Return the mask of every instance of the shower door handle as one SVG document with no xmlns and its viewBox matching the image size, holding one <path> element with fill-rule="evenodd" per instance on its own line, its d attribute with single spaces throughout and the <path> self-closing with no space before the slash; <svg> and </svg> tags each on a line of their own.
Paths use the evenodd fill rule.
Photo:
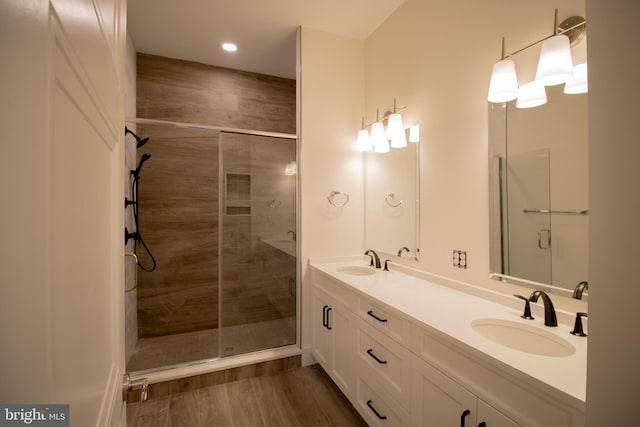
<svg viewBox="0 0 640 427">
<path fill-rule="evenodd" d="M 548 229 L 543 229 L 545 228 L 538 230 L 538 245 L 539 249 L 546 250 L 550 248 L 551 244 L 551 231 Z M 543 234 L 546 234 L 546 238 L 543 238 Z"/>
</svg>

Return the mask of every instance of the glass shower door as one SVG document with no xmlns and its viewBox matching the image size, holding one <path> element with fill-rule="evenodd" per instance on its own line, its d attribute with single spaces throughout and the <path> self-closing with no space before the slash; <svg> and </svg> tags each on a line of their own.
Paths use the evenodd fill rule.
<svg viewBox="0 0 640 427">
<path fill-rule="evenodd" d="M 221 160 L 219 186 L 219 214 L 221 227 L 219 237 L 219 301 L 220 351 L 221 357 L 288 345 L 296 343 L 296 176 L 296 139 L 221 132 L 219 146 Z"/>
<path fill-rule="evenodd" d="M 550 156 L 549 149 L 545 148 L 507 156 L 507 204 L 508 226 L 508 257 L 506 269 L 508 275 L 542 283 L 551 283 L 551 229 L 550 204 Z"/>
</svg>

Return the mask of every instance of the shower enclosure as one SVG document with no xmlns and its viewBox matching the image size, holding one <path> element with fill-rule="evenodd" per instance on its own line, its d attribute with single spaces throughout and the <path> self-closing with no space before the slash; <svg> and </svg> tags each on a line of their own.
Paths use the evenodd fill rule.
<svg viewBox="0 0 640 427">
<path fill-rule="evenodd" d="M 193 363 L 284 346 L 295 346 L 297 340 L 296 181 L 296 137 L 291 135 L 222 130 L 142 120 L 136 124 L 136 134 L 150 139 L 136 154 L 137 160 L 146 153 L 151 156 L 139 174 L 137 207 L 139 220 L 138 232 L 158 264 L 153 272 L 145 272 L 141 268 L 153 262 L 141 245 L 137 245 L 138 271 L 135 296 L 128 296 L 127 305 L 135 304 L 136 316 L 130 316 L 126 326 L 129 334 L 138 338 L 128 357 L 127 370 L 137 372 Z"/>
</svg>

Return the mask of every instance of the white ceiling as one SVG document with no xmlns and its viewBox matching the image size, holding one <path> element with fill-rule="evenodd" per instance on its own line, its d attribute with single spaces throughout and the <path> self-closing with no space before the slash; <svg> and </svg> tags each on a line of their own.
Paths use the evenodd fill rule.
<svg viewBox="0 0 640 427">
<path fill-rule="evenodd" d="M 300 25 L 359 40 L 367 38 L 405 0 L 128 0 L 128 30 L 137 51 L 151 54 L 288 78 L 295 78 L 295 40 L 296 28 Z M 232 41 L 238 45 L 238 51 L 232 54 L 223 51 L 220 46 L 223 41 Z"/>
</svg>

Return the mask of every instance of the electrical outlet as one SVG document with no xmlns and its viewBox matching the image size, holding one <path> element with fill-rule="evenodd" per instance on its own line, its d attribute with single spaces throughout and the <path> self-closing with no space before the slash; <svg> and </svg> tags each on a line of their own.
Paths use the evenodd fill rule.
<svg viewBox="0 0 640 427">
<path fill-rule="evenodd" d="M 462 268 L 466 269 L 468 264 L 467 253 L 466 251 L 458 250 L 453 250 L 453 266 L 458 268 Z"/>
</svg>

